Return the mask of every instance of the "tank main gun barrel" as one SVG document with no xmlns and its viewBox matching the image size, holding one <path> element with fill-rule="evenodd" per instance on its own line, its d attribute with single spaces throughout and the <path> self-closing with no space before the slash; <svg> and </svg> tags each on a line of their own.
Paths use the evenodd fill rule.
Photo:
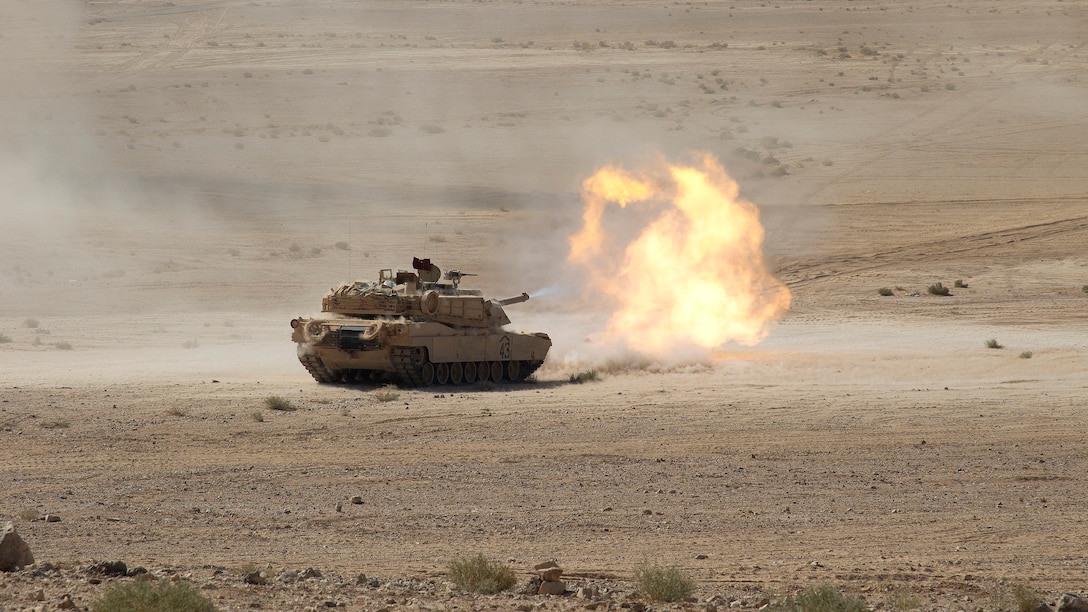
<svg viewBox="0 0 1088 612">
<path fill-rule="evenodd" d="M 498 300 L 498 303 L 503 306 L 524 302 L 530 299 L 530 296 L 526 293 L 523 292 L 520 296 L 513 297 L 500 300 Z"/>
</svg>

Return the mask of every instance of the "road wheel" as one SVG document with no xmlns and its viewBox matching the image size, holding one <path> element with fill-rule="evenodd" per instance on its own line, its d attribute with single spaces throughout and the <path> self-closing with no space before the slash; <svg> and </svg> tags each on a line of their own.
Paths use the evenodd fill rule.
<svg viewBox="0 0 1088 612">
<path fill-rule="evenodd" d="M 495 361 L 490 363 L 490 380 L 496 382 L 500 382 L 503 378 L 503 374 L 504 368 L 502 362 Z"/>
<path fill-rule="evenodd" d="M 507 379 L 511 381 L 515 381 L 519 380 L 520 370 L 520 362 L 514 360 L 507 362 L 506 369 Z"/>
<path fill-rule="evenodd" d="M 463 379 L 465 384 L 471 384 L 475 382 L 477 378 L 477 367 L 475 362 L 468 362 L 463 365 Z"/>
<path fill-rule="evenodd" d="M 456 385 L 460 385 L 463 380 L 463 366 L 459 361 L 454 363 L 450 364 L 450 382 Z"/>
<path fill-rule="evenodd" d="M 420 374 L 422 385 L 427 386 L 433 385 L 435 381 L 435 368 L 433 364 L 429 362 L 425 362 L 420 369 Z"/>
<path fill-rule="evenodd" d="M 444 385 L 449 383 L 450 375 L 450 371 L 449 364 L 445 363 L 440 363 L 436 365 L 436 380 L 438 384 Z"/>
</svg>

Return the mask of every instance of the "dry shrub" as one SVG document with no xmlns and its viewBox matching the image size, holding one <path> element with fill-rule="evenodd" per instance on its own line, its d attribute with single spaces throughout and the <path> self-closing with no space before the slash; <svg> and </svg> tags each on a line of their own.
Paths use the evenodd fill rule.
<svg viewBox="0 0 1088 612">
<path fill-rule="evenodd" d="M 695 584 L 677 568 L 672 566 L 648 565 L 644 564 L 635 569 L 635 580 L 638 585 L 640 593 L 648 599 L 655 601 L 672 602 L 680 601 L 688 598 L 694 590 Z"/>
<path fill-rule="evenodd" d="M 865 612 L 869 609 L 862 597 L 855 598 L 844 594 L 835 587 L 828 585 L 806 589 L 792 598 L 774 605 L 769 609 L 778 612 Z"/>
<path fill-rule="evenodd" d="M 90 608 L 92 612 L 143 612 L 151 610 L 173 612 L 213 612 L 217 609 L 213 603 L 184 581 L 174 582 L 147 577 L 142 577 L 130 582 L 115 582 Z"/>
<path fill-rule="evenodd" d="M 516 584 L 516 578 L 512 570 L 507 566 L 497 561 L 493 561 L 481 553 L 471 557 L 455 559 L 449 562 L 448 578 L 455 585 L 462 590 L 474 593 L 493 594 L 509 589 Z"/>
</svg>

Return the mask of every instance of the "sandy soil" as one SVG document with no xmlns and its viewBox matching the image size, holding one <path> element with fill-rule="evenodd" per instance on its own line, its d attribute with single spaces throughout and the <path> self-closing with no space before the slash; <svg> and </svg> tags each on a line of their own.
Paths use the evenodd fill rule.
<svg viewBox="0 0 1088 612">
<path fill-rule="evenodd" d="M 566 569 L 570 586 L 599 585 L 610 609 L 633 601 L 632 570 L 647 560 L 678 566 L 698 582 L 697 601 L 748 609 L 810 585 L 831 584 L 874 603 L 931 610 L 997 610 L 1009 606 L 1009 584 L 1026 584 L 1046 599 L 1088 588 L 1088 522 L 1083 508 L 1088 354 L 1088 131 L 1082 117 L 1088 90 L 1088 11 L 1071 1 L 859 2 L 841 0 L 765 3 L 282 1 L 40 3 L 14 0 L 3 5 L 0 167 L 5 223 L 0 252 L 0 519 L 12 519 L 37 556 L 60 571 L 0 575 L 0 611 L 55 605 L 66 592 L 88 607 L 106 585 L 88 583 L 87 564 L 114 559 L 193 581 L 224 610 L 341 607 L 349 609 L 582 609 L 585 600 L 517 596 L 471 597 L 448 591 L 442 575 L 450 558 L 480 552 L 509 562 L 524 583 L 537 562 L 554 558 Z M 317 385 L 297 362 L 287 321 L 316 311 L 327 288 L 423 257 L 479 274 L 478 285 L 499 297 L 563 283 L 567 238 L 580 224 L 579 183 L 603 163 L 682 158 L 694 150 L 714 153 L 762 212 L 770 267 L 794 294 L 791 310 L 758 347 L 725 346 L 701 364 L 625 367 L 583 360 L 578 346 L 601 320 L 593 307 L 547 296 L 509 309 L 516 326 L 551 333 L 556 347 L 533 384 L 478 388 L 401 389 L 391 402 L 373 388 Z M 311 567 L 325 576 L 287 584 L 274 576 Z M 929 284 L 965 281 L 949 298 L 926 294 Z M 598 367 L 599 383 L 568 384 L 570 373 Z M 264 567 L 273 585 L 245 585 L 240 576 Z M 289 397 L 298 411 L 265 410 L 270 395 Z"/>
</svg>

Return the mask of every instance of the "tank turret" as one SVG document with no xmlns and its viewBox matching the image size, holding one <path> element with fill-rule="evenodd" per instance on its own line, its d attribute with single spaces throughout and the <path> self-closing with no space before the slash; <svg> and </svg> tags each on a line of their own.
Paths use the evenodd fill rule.
<svg viewBox="0 0 1088 612">
<path fill-rule="evenodd" d="M 523 380 L 541 365 L 552 343 L 544 333 L 525 334 L 506 331 L 503 327 L 511 322 L 503 307 L 529 300 L 528 293 L 505 299 L 486 298 L 480 291 L 460 288 L 462 279 L 476 275 L 454 270 L 444 273 L 428 259 L 413 258 L 413 271 L 382 269 L 376 281 L 359 281 L 333 288 L 322 300 L 322 317 L 292 319 L 293 339 L 298 345 L 299 359 L 318 382 L 330 382 L 378 379 L 392 375 L 416 385 L 470 383 L 480 381 Z"/>
</svg>

